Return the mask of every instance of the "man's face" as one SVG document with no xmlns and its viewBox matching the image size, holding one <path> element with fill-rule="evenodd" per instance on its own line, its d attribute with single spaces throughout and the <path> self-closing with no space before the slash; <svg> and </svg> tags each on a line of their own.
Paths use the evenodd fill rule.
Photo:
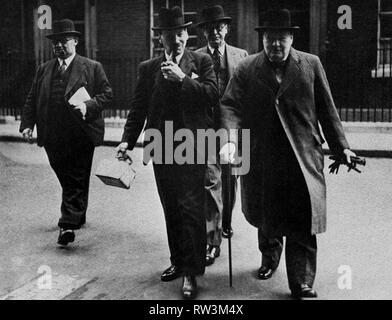
<svg viewBox="0 0 392 320">
<path fill-rule="evenodd" d="M 77 38 L 72 37 L 68 36 L 69 37 L 64 37 L 58 38 L 51 40 L 52 42 L 53 50 L 54 54 L 57 58 L 64 59 L 68 58 L 69 57 L 76 52 L 76 46 L 78 42 Z"/>
<path fill-rule="evenodd" d="M 226 23 L 209 23 L 204 26 L 204 30 L 203 32 L 205 37 L 209 44 L 212 48 L 217 48 L 221 46 L 224 42 L 226 36 L 228 32 L 228 27 Z"/>
<path fill-rule="evenodd" d="M 175 56 L 179 55 L 183 53 L 186 46 L 187 41 L 189 37 L 187 30 L 187 29 L 180 28 L 182 29 L 167 30 L 163 30 L 160 36 L 160 41 L 163 45 L 166 52 L 166 53 L 170 55 L 172 51 Z"/>
<path fill-rule="evenodd" d="M 293 34 L 288 31 L 266 31 L 263 35 L 263 41 L 264 49 L 266 53 L 270 60 L 275 62 L 279 62 L 285 59 L 288 55 L 293 42 Z"/>
</svg>

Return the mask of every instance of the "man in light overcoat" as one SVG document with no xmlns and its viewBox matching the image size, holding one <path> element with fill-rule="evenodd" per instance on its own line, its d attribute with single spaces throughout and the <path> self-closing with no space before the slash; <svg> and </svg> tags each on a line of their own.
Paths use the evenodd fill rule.
<svg viewBox="0 0 392 320">
<path fill-rule="evenodd" d="M 210 163 L 207 167 L 206 178 L 206 193 L 207 243 L 206 266 L 211 265 L 220 254 L 220 246 L 222 241 L 222 237 L 231 237 L 233 232 L 230 223 L 232 211 L 235 204 L 236 191 L 237 187 L 237 178 L 231 175 L 229 164 L 220 164 L 219 161 L 214 164 Z M 225 15 L 223 8 L 219 5 L 216 5 L 203 8 L 201 15 L 201 21 L 196 25 L 202 30 L 208 44 L 196 51 L 210 55 L 214 63 L 214 70 L 216 74 L 220 96 L 222 97 L 228 82 L 239 62 L 249 55 L 247 51 L 230 45 L 225 41 L 232 18 Z M 220 124 L 219 117 L 219 104 L 215 109 L 215 127 L 218 131 Z"/>
</svg>

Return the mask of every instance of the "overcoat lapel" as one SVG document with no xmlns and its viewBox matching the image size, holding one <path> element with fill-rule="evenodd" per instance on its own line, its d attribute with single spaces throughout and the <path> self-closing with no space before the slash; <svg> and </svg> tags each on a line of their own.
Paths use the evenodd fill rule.
<svg viewBox="0 0 392 320">
<path fill-rule="evenodd" d="M 235 67 L 238 63 L 239 58 L 237 56 L 237 52 L 230 46 L 226 44 L 226 54 L 227 60 L 228 72 L 229 78 L 231 78 L 234 72 Z"/>
<path fill-rule="evenodd" d="M 73 65 L 71 71 L 70 77 L 67 85 L 65 93 L 65 97 L 67 97 L 69 93 L 78 81 L 80 77 L 84 74 L 84 71 L 86 67 L 81 61 L 81 60 L 78 55 L 76 55 L 73 61 Z"/>
<path fill-rule="evenodd" d="M 265 53 L 263 50 L 263 52 L 259 54 L 257 64 L 256 62 L 257 68 L 256 72 L 259 80 L 260 80 L 274 92 L 274 94 L 278 91 L 279 85 L 276 79 L 276 77 L 273 68 L 268 64 L 266 60 L 267 58 Z"/>
<path fill-rule="evenodd" d="M 52 77 L 55 66 L 57 59 L 52 59 L 48 64 L 42 76 L 42 83 L 40 91 L 40 94 L 44 95 L 44 97 L 43 101 L 46 101 L 46 103 L 49 101 Z"/>
<path fill-rule="evenodd" d="M 290 54 L 290 59 L 289 59 L 285 75 L 277 93 L 277 97 L 280 97 L 287 89 L 293 81 L 297 78 L 300 71 L 300 60 L 298 55 L 294 49 L 291 49 Z"/>
<path fill-rule="evenodd" d="M 186 49 L 180 62 L 179 61 L 179 65 L 181 69 L 186 75 L 191 76 L 194 65 L 193 58 L 187 49 Z"/>
</svg>

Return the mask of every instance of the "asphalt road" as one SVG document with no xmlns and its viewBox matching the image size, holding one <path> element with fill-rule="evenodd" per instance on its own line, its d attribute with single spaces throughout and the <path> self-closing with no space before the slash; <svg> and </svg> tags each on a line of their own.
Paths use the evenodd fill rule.
<svg viewBox="0 0 392 320">
<path fill-rule="evenodd" d="M 160 281 L 160 274 L 169 264 L 169 255 L 163 214 L 157 193 L 151 165 L 145 166 L 141 164 L 141 148 L 133 152 L 137 177 L 130 191 L 104 185 L 96 176 L 91 177 L 90 201 L 86 227 L 76 232 L 76 241 L 67 249 L 60 249 L 56 243 L 58 232 L 57 225 L 61 195 L 59 184 L 49 165 L 44 151 L 34 145 L 4 142 L 0 144 L 0 291 L 0 297 L 11 299 L 129 299 L 133 300 L 160 299 L 181 299 L 180 289 L 181 279 L 166 284 Z M 344 170 L 337 175 L 327 175 L 328 203 L 328 232 L 318 236 L 318 267 L 315 287 L 321 299 L 392 299 L 390 263 L 392 259 L 392 214 L 390 196 L 392 189 L 392 159 L 381 159 L 371 158 L 361 174 Z M 233 289 L 228 284 L 227 240 L 222 243 L 222 254 L 198 281 L 200 289 L 198 298 L 202 300 L 221 299 L 247 300 L 264 299 L 289 299 L 284 256 L 277 272 L 271 280 L 263 281 L 257 280 L 256 271 L 260 263 L 260 255 L 257 244 L 257 230 L 246 222 L 240 210 L 240 200 L 238 196 L 233 219 L 234 236 L 232 240 L 233 254 Z M 101 159 L 113 157 L 113 148 L 101 147 L 96 149 L 93 166 L 93 172 Z"/>
</svg>

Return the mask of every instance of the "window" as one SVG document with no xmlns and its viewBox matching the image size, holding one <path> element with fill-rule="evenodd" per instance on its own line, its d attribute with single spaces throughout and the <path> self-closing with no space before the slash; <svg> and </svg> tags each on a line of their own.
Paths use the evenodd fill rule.
<svg viewBox="0 0 392 320">
<path fill-rule="evenodd" d="M 378 29 L 377 66 L 376 70 L 372 70 L 372 77 L 378 78 L 391 77 L 392 75 L 391 69 L 392 67 L 392 15 L 392 2 L 388 0 L 378 0 Z"/>
<path fill-rule="evenodd" d="M 170 8 L 174 6 L 179 6 L 183 9 L 185 22 L 193 21 L 195 24 L 197 16 L 197 2 L 193 0 L 151 0 L 150 5 L 150 26 L 152 27 L 158 25 L 158 12 L 161 7 L 165 7 Z M 163 52 L 163 46 L 159 43 L 158 32 L 151 30 L 150 52 L 150 56 L 155 57 L 159 55 Z M 187 48 L 193 50 L 197 48 L 197 33 L 192 24 L 188 29 L 189 37 L 187 44 Z"/>
</svg>

